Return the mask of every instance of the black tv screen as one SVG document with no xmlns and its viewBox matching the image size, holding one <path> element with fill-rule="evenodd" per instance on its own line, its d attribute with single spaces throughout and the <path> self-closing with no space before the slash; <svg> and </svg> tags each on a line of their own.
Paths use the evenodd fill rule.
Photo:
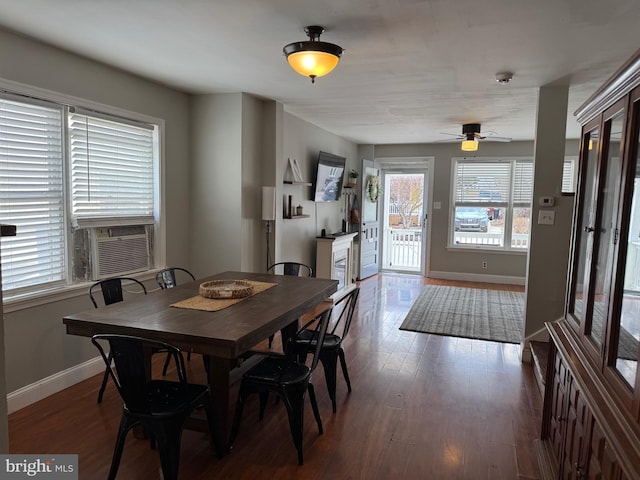
<svg viewBox="0 0 640 480">
<path fill-rule="evenodd" d="M 314 187 L 314 193 L 313 200 L 316 202 L 333 202 L 339 200 L 342 192 L 344 174 L 346 162 L 346 158 L 320 151 L 318 157 Z"/>
</svg>

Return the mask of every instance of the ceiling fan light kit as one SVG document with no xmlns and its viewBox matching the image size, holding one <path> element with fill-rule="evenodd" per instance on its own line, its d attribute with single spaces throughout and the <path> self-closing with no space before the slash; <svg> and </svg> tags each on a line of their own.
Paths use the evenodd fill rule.
<svg viewBox="0 0 640 480">
<path fill-rule="evenodd" d="M 470 139 L 467 139 L 462 141 L 461 148 L 462 151 L 477 151 L 478 149 L 478 140 L 474 138 Z"/>
<path fill-rule="evenodd" d="M 309 37 L 309 41 L 294 42 L 286 45 L 283 50 L 288 62 L 292 69 L 301 75 L 311 78 L 312 83 L 315 83 L 315 79 L 331 72 L 337 65 L 344 50 L 340 46 L 330 43 L 319 41 L 320 36 L 324 31 L 323 26 L 306 26 L 305 31 Z"/>
</svg>

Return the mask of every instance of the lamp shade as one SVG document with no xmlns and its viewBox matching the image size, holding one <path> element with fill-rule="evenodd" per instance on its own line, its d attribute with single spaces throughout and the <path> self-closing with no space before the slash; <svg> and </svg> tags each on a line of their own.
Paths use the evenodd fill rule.
<svg viewBox="0 0 640 480">
<path fill-rule="evenodd" d="M 470 139 L 472 140 L 466 139 L 468 140 L 463 140 L 461 146 L 461 150 L 466 151 L 477 151 L 478 149 L 478 143 L 477 139 Z"/>
<path fill-rule="evenodd" d="M 283 50 L 288 62 L 292 69 L 301 75 L 310 77 L 313 83 L 317 77 L 323 76 L 331 72 L 337 65 L 344 50 L 337 45 L 319 41 L 320 34 L 324 32 L 324 28 L 319 26 L 309 26 L 304 28 L 310 39 L 311 40 L 291 43 L 285 46 Z"/>
<path fill-rule="evenodd" d="M 272 186 L 262 186 L 262 220 L 269 221 L 275 221 L 276 205 L 276 188 Z"/>
</svg>

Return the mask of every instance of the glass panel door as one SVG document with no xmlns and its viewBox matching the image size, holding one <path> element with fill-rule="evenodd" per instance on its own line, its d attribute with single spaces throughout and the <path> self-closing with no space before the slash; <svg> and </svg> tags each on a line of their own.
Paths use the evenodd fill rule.
<svg viewBox="0 0 640 480">
<path fill-rule="evenodd" d="M 426 173 L 385 173 L 384 178 L 385 185 L 384 190 L 383 246 L 382 265 L 384 269 L 398 271 L 418 273 L 422 271 L 425 234 L 424 225 L 425 211 L 424 194 Z"/>
<path fill-rule="evenodd" d="M 640 157 L 640 100 L 635 102 L 634 109 L 634 130 L 630 136 L 631 142 L 635 142 L 635 158 L 631 159 L 630 166 L 631 170 L 629 192 L 625 194 L 625 199 L 630 199 L 628 227 L 628 236 L 620 241 L 626 242 L 626 258 L 622 264 L 624 270 L 623 291 L 620 315 L 620 327 L 617 342 L 615 367 L 625 381 L 632 387 L 636 382 L 638 350 L 640 339 Z"/>
<path fill-rule="evenodd" d="M 593 312 L 590 333 L 590 338 L 600 351 L 601 350 L 606 327 L 606 321 L 608 316 L 614 256 L 613 258 L 616 224 L 616 217 L 621 171 L 621 141 L 626 111 L 622 110 L 605 123 L 606 138 L 602 148 L 606 150 L 606 161 L 604 173 L 600 180 L 602 187 L 600 191 L 601 197 L 599 203 L 602 209 L 597 213 L 595 239 L 595 251 L 596 255 L 590 280 L 590 287 L 593 297 Z"/>
<path fill-rule="evenodd" d="M 581 167 L 581 178 L 579 188 L 579 193 L 582 197 L 575 239 L 574 265 L 572 279 L 572 303 L 569 308 L 569 312 L 578 325 L 582 325 L 585 317 L 587 267 L 590 263 L 595 217 L 594 199 L 597 186 L 596 180 L 598 146 L 600 135 L 599 127 L 596 127 L 584 134 L 583 141 L 583 159 Z"/>
</svg>

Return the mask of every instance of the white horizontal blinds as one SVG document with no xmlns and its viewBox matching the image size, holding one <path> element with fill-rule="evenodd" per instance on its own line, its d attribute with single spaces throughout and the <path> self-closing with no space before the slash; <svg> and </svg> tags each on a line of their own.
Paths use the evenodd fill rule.
<svg viewBox="0 0 640 480">
<path fill-rule="evenodd" d="M 7 291 L 46 283 L 63 281 L 65 273 L 65 234 L 63 180 L 62 108 L 39 103 L 26 103 L 6 98 L 0 98 L 0 222 L 17 225 L 17 236 L 2 238 L 2 260 L 3 290 Z"/>
<path fill-rule="evenodd" d="M 562 185 L 562 193 L 575 193 L 576 177 L 575 165 L 576 163 L 574 159 L 565 159 L 563 164 Z"/>
<path fill-rule="evenodd" d="M 513 182 L 513 202 L 515 206 L 527 205 L 531 203 L 533 192 L 533 177 L 534 173 L 533 168 L 533 163 L 530 161 L 516 161 L 514 165 Z"/>
<path fill-rule="evenodd" d="M 154 216 L 154 142 L 152 129 L 98 116 L 70 112 L 68 116 L 71 165 L 71 193 L 72 215 L 76 220 L 121 217 L 141 217 L 141 222 L 146 219 L 152 221 Z"/>
<path fill-rule="evenodd" d="M 455 192 L 455 199 L 456 203 L 503 203 L 509 201 L 511 167 L 509 162 L 490 162 L 468 161 L 458 161 L 456 165 Z"/>
</svg>

